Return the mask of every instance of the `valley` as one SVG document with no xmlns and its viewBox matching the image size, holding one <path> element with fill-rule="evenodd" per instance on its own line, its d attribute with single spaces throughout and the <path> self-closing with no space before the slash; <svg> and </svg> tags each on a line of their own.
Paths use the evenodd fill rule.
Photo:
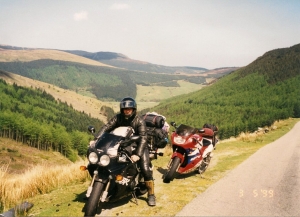
<svg viewBox="0 0 300 217">
<path fill-rule="evenodd" d="M 104 122 L 108 121 L 107 120 L 106 116 L 100 113 L 100 107 L 105 106 L 112 107 L 115 112 L 119 112 L 119 102 L 114 101 L 112 102 L 101 101 L 91 96 L 86 96 L 90 93 L 85 93 L 87 95 L 80 94 L 74 91 L 61 88 L 57 86 L 36 80 L 12 73 L 0 71 L 0 77 L 10 84 L 16 83 L 17 85 L 26 87 L 37 88 L 44 90 L 48 93 L 52 95 L 56 99 L 69 104 L 67 105 L 72 105 L 74 109 L 82 112 L 83 110 L 86 114 L 90 114 L 92 117 L 97 118 Z M 159 104 L 160 101 L 171 97 L 196 91 L 202 88 L 202 85 L 194 84 L 189 82 L 183 81 L 178 81 L 179 87 L 148 86 L 137 85 L 137 95 L 136 99 L 138 104 L 138 109 L 141 110 L 148 108 L 151 108 Z"/>
<path fill-rule="evenodd" d="M 112 107 L 115 112 L 119 111 L 118 101 L 106 102 L 96 99 L 97 90 L 107 90 L 122 94 L 126 93 L 126 87 L 134 94 L 138 104 L 138 110 L 152 108 L 166 117 L 168 121 L 175 121 L 179 124 L 185 123 L 195 127 L 201 127 L 205 123 L 216 124 L 219 128 L 217 136 L 220 140 L 214 153 L 213 162 L 203 176 L 193 174 L 179 177 L 170 185 L 163 184 L 161 178 L 164 173 L 172 151 L 169 144 L 164 150 L 164 156 L 154 161 L 155 192 L 159 202 L 156 207 L 148 207 L 143 196 L 139 198 L 140 205 L 136 206 L 128 198 L 117 204 L 108 205 L 102 215 L 125 216 L 142 215 L 146 213 L 151 216 L 164 215 L 175 215 L 184 206 L 262 147 L 276 140 L 289 131 L 300 120 L 299 93 L 299 44 L 287 49 L 280 49 L 268 52 L 249 65 L 223 77 L 205 77 L 205 86 L 202 78 L 196 80 L 197 76 L 168 75 L 121 70 L 113 67 L 95 66 L 86 67 L 83 63 L 75 64 L 69 59 L 52 61 L 44 58 L 28 63 L 17 61 L 20 56 L 8 64 L 1 62 L 0 78 L 11 84 L 44 90 L 47 94 L 40 93 L 13 85 L 9 86 L 2 82 L 2 95 L 0 123 L 2 136 L 7 137 L 0 140 L 0 154 L 2 158 L 0 169 L 0 189 L 6 189 L 5 196 L 0 195 L 0 209 L 5 210 L 18 202 L 17 199 L 28 199 L 35 204 L 29 215 L 36 216 L 82 216 L 82 209 L 85 202 L 84 197 L 90 178 L 77 169 L 85 156 L 89 138 L 86 134 L 85 126 L 92 121 L 86 114 L 106 122 L 106 116 L 100 113 L 100 107 L 105 106 Z M 11 73 L 6 69 L 15 69 L 20 73 L 48 78 L 66 85 L 75 86 L 77 91 L 51 84 L 17 74 Z M 50 154 L 30 151 L 33 147 L 24 147 L 36 144 L 38 148 L 41 142 L 47 146 Z M 62 134 L 65 126 L 79 125 L 80 122 L 83 126 L 80 132 Z M 61 102 L 65 102 L 73 108 L 84 113 L 80 118 L 63 103 L 58 103 L 49 95 Z M 91 79 L 99 79 L 94 87 L 102 83 L 102 89 L 89 90 L 89 85 L 93 83 Z M 62 167 L 51 173 L 52 167 L 51 161 L 56 159 Z M 22 179 L 11 177 L 10 171 L 17 173 L 26 172 Z M 17 143 L 7 138 L 22 138 L 23 143 Z M 258 128 L 270 127 L 270 130 L 259 133 Z M 50 163 L 51 167 L 46 164 L 45 169 L 35 165 Z M 77 86 L 83 79 L 87 79 L 81 88 Z M 10 191 L 12 185 L 17 187 L 16 191 Z M 73 161 L 63 160 L 68 155 Z M 15 192 L 22 192 L 22 195 L 14 196 Z M 216 69 L 214 73 L 219 74 L 222 70 Z M 44 184 L 45 179 L 54 182 Z M 164 86 L 154 86 L 164 82 Z M 190 186 L 195 186 L 191 194 Z M 40 123 L 34 120 L 40 117 Z M 93 73 L 100 73 L 92 78 Z M 26 197 L 21 190 L 26 191 Z M 54 107 L 57 103 L 61 107 Z M 33 128 L 37 132 L 30 132 Z M 42 110 L 43 106 L 49 109 Z M 108 98 L 113 96 L 101 96 Z"/>
</svg>

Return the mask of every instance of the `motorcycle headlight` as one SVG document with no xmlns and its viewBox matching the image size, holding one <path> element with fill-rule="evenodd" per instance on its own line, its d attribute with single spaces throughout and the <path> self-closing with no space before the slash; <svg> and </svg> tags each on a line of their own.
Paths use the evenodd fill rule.
<svg viewBox="0 0 300 217">
<path fill-rule="evenodd" d="M 174 137 L 174 142 L 178 144 L 184 144 L 186 140 L 186 139 L 183 138 L 179 136 L 175 136 L 177 137 Z"/>
<path fill-rule="evenodd" d="M 100 157 L 99 164 L 102 166 L 107 166 L 110 162 L 110 157 L 107 155 L 103 155 Z"/>
<path fill-rule="evenodd" d="M 96 164 L 98 161 L 98 157 L 97 153 L 93 152 L 91 152 L 88 157 L 90 163 L 92 164 Z"/>
</svg>

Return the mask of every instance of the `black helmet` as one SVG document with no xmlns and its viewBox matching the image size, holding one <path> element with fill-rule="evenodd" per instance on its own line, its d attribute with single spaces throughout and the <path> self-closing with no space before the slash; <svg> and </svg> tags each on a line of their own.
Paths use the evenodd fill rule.
<svg viewBox="0 0 300 217">
<path fill-rule="evenodd" d="M 134 111 L 133 112 L 134 115 L 137 109 L 137 105 L 136 102 L 133 98 L 129 97 L 126 97 L 122 99 L 120 103 L 120 110 L 121 114 L 124 114 L 123 111 L 124 108 L 133 108 Z"/>
</svg>

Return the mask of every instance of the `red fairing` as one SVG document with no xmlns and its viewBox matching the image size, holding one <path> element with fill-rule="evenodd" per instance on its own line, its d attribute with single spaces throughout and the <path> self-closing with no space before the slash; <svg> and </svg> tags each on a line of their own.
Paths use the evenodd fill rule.
<svg viewBox="0 0 300 217">
<path fill-rule="evenodd" d="M 175 152 L 173 153 L 171 158 L 174 159 L 172 158 L 179 157 L 180 159 L 180 163 L 183 163 L 184 159 L 184 157 L 181 153 L 177 152 Z"/>
<path fill-rule="evenodd" d="M 193 171 L 201 171 L 202 166 L 204 161 L 207 162 L 203 158 L 203 154 L 205 155 L 204 157 L 209 156 L 213 148 L 212 139 L 214 136 L 214 131 L 209 128 L 196 128 L 181 124 L 177 128 L 174 124 L 175 130 L 171 135 L 171 140 L 172 144 L 173 152 L 171 159 L 168 165 L 168 170 L 164 176 L 164 182 L 169 183 L 175 177 L 175 173 L 184 174 L 189 173 Z M 180 165 L 179 162 L 178 157 L 180 160 Z"/>
</svg>

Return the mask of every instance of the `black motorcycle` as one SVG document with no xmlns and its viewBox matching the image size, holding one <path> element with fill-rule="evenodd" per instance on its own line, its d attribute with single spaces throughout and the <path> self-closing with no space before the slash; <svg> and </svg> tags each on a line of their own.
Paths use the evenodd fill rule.
<svg viewBox="0 0 300 217">
<path fill-rule="evenodd" d="M 101 213 L 104 202 L 112 201 L 116 201 L 122 198 L 132 195 L 137 205 L 137 196 L 147 193 L 147 190 L 145 186 L 139 186 L 139 182 L 142 182 L 143 178 L 138 164 L 132 161 L 130 157 L 134 152 L 137 146 L 137 143 L 140 138 L 139 136 L 133 136 L 133 129 L 130 127 L 119 127 L 112 132 L 103 134 L 95 143 L 95 147 L 89 147 L 87 154 L 88 160 L 89 162 L 87 166 L 82 166 L 80 170 L 85 170 L 87 169 L 92 179 L 91 183 L 87 190 L 86 197 L 89 199 L 85 205 L 85 216 L 94 216 Z M 87 129 L 94 134 L 95 130 L 92 126 Z"/>
</svg>

